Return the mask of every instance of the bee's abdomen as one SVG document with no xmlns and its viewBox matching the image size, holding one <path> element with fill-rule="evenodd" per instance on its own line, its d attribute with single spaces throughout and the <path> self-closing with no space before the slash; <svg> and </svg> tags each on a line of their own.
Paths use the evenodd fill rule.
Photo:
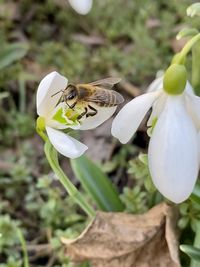
<svg viewBox="0 0 200 267">
<path fill-rule="evenodd" d="M 100 105 L 98 106 L 106 107 L 110 107 L 115 106 L 122 103 L 124 100 L 122 96 L 120 95 L 122 94 L 120 94 L 115 91 L 113 91 L 105 90 L 104 93 L 104 101 L 97 103 Z"/>
</svg>

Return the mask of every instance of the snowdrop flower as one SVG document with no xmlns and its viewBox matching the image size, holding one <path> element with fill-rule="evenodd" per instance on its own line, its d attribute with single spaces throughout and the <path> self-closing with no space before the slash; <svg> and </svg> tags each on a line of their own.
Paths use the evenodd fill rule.
<svg viewBox="0 0 200 267">
<path fill-rule="evenodd" d="M 49 74 L 43 78 L 39 85 L 37 92 L 36 102 L 37 106 L 37 114 L 40 116 L 37 120 L 37 128 L 41 131 L 47 130 L 46 132 L 50 141 L 57 151 L 63 155 L 70 158 L 75 158 L 80 156 L 86 151 L 88 147 L 74 138 L 65 133 L 64 130 L 71 128 L 75 130 L 83 130 L 92 129 L 96 127 L 112 116 L 116 109 L 116 107 L 103 108 L 99 108 L 96 116 L 85 118 L 85 116 L 78 121 L 78 116 L 85 110 L 77 105 L 73 110 L 69 108 L 65 102 L 58 103 L 62 93 L 58 91 L 65 89 L 68 83 L 68 79 L 54 71 Z"/>
<path fill-rule="evenodd" d="M 196 15 L 196 16 L 200 16 L 200 3 L 195 3 L 193 4 L 187 8 L 187 12 L 186 10 L 188 16 L 193 17 Z"/>
<path fill-rule="evenodd" d="M 91 10 L 92 6 L 92 0 L 69 0 L 69 2 L 73 9 L 78 13 L 82 15 L 86 15 Z"/>
<path fill-rule="evenodd" d="M 189 197 L 193 189 L 198 176 L 199 164 L 199 153 L 198 132 L 200 128 L 200 98 L 193 94 L 191 86 L 187 80 L 185 67 L 182 65 L 173 64 L 167 70 L 164 77 L 159 78 L 153 82 L 149 89 L 149 92 L 133 99 L 133 100 L 126 104 L 114 119 L 112 127 L 112 134 L 116 137 L 123 143 L 127 143 L 136 131 L 148 111 L 152 106 L 152 111 L 147 125 L 151 127 L 151 136 L 148 151 L 148 155 L 149 167 L 153 182 L 159 191 L 167 198 L 176 203 L 180 203 Z"/>
</svg>

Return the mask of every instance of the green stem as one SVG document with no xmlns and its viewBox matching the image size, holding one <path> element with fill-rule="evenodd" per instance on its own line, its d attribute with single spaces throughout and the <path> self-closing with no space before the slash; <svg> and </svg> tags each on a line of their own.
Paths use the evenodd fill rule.
<svg viewBox="0 0 200 267">
<path fill-rule="evenodd" d="M 196 95 L 200 96 L 200 41 L 199 41 L 193 46 L 192 51 L 192 85 L 195 91 Z"/>
<path fill-rule="evenodd" d="M 39 134 L 41 138 L 46 142 L 48 139 L 47 135 L 41 130 L 36 126 L 36 130 L 38 134 L 38 136 Z"/>
<path fill-rule="evenodd" d="M 194 247 L 199 248 L 200 248 L 200 220 L 196 225 L 196 232 L 194 242 Z M 199 262 L 195 261 L 196 260 L 191 260 L 190 267 L 199 267 Z"/>
<path fill-rule="evenodd" d="M 26 101 L 26 94 L 25 81 L 23 79 L 19 78 L 19 87 L 20 91 L 19 89 L 20 96 L 19 101 L 20 99 L 19 106 L 20 112 L 23 113 L 25 112 L 25 108 L 26 104 L 25 105 Z"/>
<path fill-rule="evenodd" d="M 200 33 L 199 33 L 188 41 L 181 51 L 178 57 L 174 63 L 181 64 L 183 64 L 185 58 L 188 53 L 192 48 L 196 42 L 200 40 Z"/>
<path fill-rule="evenodd" d="M 93 217 L 95 216 L 95 212 L 93 208 L 87 203 L 84 197 L 71 182 L 67 176 L 64 173 L 59 164 L 58 159 L 57 152 L 53 147 L 51 143 L 50 143 L 48 139 L 45 144 L 44 149 L 47 159 L 51 167 L 57 176 L 59 180 L 67 191 L 68 193 L 79 206 L 91 217 Z"/>
<path fill-rule="evenodd" d="M 18 228 L 16 229 L 18 237 L 20 241 L 23 253 L 24 263 L 24 267 L 29 267 L 29 263 L 27 249 L 26 242 L 23 235 L 21 230 Z"/>
</svg>

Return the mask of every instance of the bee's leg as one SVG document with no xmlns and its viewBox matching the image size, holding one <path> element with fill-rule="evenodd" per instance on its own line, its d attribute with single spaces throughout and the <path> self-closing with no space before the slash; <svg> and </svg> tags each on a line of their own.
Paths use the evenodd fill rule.
<svg viewBox="0 0 200 267">
<path fill-rule="evenodd" d="M 88 116 L 86 115 L 88 111 L 87 107 L 85 107 L 85 111 L 78 116 L 77 119 L 79 120 L 84 116 L 86 116 L 84 115 Z"/>
<path fill-rule="evenodd" d="M 76 102 L 71 105 L 70 105 L 66 102 L 69 108 L 73 110 L 74 110 L 74 108 L 77 103 L 78 102 Z"/>
<path fill-rule="evenodd" d="M 93 110 L 89 112 L 85 115 L 87 116 L 85 117 L 94 116 L 97 114 L 97 110 L 93 107 L 90 105 L 87 106 L 91 109 L 89 110 Z"/>
</svg>

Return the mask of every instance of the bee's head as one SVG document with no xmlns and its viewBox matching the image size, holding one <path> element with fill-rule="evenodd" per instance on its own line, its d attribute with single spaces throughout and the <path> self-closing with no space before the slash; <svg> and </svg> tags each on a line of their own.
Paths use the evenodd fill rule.
<svg viewBox="0 0 200 267">
<path fill-rule="evenodd" d="M 78 94 L 76 86 L 72 84 L 69 84 L 65 90 L 64 90 L 63 94 L 62 98 L 63 96 L 63 101 L 64 101 L 70 106 L 71 106 L 75 103 L 76 103 L 78 98 Z"/>
</svg>

